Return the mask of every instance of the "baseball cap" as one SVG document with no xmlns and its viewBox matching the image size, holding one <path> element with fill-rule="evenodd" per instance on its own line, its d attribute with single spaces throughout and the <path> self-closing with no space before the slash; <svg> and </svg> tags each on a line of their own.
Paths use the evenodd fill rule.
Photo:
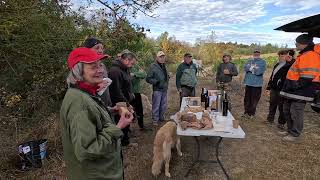
<svg viewBox="0 0 320 180">
<path fill-rule="evenodd" d="M 164 56 L 165 56 L 165 53 L 162 51 L 158 51 L 157 56 L 157 57 Z"/>
<path fill-rule="evenodd" d="M 192 57 L 191 53 L 186 53 L 185 52 L 184 57 Z"/>
<path fill-rule="evenodd" d="M 108 57 L 108 55 L 100 55 L 90 49 L 90 48 L 81 47 L 73 50 L 69 55 L 67 62 L 68 68 L 71 69 L 78 63 L 80 62 L 87 63 L 92 63 L 97 61 Z"/>
<path fill-rule="evenodd" d="M 254 51 L 252 52 L 257 53 L 261 53 L 260 49 L 254 49 Z"/>
</svg>

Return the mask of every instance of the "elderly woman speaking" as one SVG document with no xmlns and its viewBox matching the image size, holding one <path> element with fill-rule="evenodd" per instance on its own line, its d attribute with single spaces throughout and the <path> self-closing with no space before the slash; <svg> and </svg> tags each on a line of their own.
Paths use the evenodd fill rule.
<svg viewBox="0 0 320 180">
<path fill-rule="evenodd" d="M 118 180 L 123 179 L 123 168 L 121 156 L 121 139 L 122 133 L 121 129 L 131 123 L 133 118 L 132 114 L 120 114 L 121 118 L 118 124 L 115 124 L 106 108 L 97 93 L 98 86 L 103 80 L 103 68 L 101 60 L 105 58 L 105 55 L 99 55 L 88 48 L 76 48 L 70 54 L 68 58 L 68 67 L 70 71 L 67 81 L 69 87 L 64 98 L 60 112 L 62 139 L 64 154 L 64 158 L 67 168 L 67 175 L 69 180 L 94 179 L 110 179 Z"/>
</svg>

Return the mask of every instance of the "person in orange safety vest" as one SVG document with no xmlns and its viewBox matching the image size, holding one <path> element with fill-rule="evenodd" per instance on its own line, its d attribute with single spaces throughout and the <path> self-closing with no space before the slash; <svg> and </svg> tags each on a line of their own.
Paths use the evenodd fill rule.
<svg viewBox="0 0 320 180">
<path fill-rule="evenodd" d="M 282 90 L 280 94 L 284 99 L 284 115 L 287 122 L 287 132 L 279 132 L 284 135 L 285 135 L 284 140 L 291 141 L 296 141 L 302 132 L 303 127 L 304 109 L 307 102 L 312 102 L 314 98 L 316 89 L 320 82 L 320 55 L 314 51 L 315 45 L 313 42 L 313 37 L 306 34 L 302 34 L 296 38 L 296 47 L 299 52 L 295 62 L 288 71 L 285 83 Z"/>
</svg>

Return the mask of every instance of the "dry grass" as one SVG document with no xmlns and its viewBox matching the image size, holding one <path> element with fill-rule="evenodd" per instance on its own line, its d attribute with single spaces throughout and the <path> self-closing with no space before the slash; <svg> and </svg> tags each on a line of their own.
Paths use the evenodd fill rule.
<svg viewBox="0 0 320 180">
<path fill-rule="evenodd" d="M 258 106 L 258 112 L 256 118 L 252 120 L 241 119 L 240 116 L 243 112 L 243 89 L 240 83 L 244 77 L 240 76 L 235 79 L 231 96 L 232 99 L 233 115 L 240 120 L 240 124 L 246 133 L 246 139 L 225 139 L 222 144 L 220 151 L 221 159 L 227 171 L 232 179 L 250 180 L 251 179 L 319 179 L 320 173 L 320 121 L 319 114 L 313 113 L 308 104 L 305 113 L 305 126 L 303 135 L 301 139 L 298 143 L 290 143 L 281 141 L 281 136 L 277 135 L 277 130 L 276 126 L 270 127 L 263 123 L 266 119 L 268 108 L 267 97 L 262 97 Z M 43 121 L 41 128 L 27 129 L 19 126 L 16 134 L 14 125 L 1 126 L 0 143 L 2 155 L 1 159 L 0 179 L 65 179 L 59 132 L 56 115 L 52 115 L 47 120 Z M 127 180 L 147 180 L 154 179 L 151 174 L 153 141 L 158 128 L 153 128 L 154 131 L 140 132 L 135 125 L 131 136 L 136 136 L 131 140 L 139 143 L 139 148 L 124 148 L 124 155 L 125 175 Z M 48 138 L 50 155 L 46 163 L 43 168 L 26 172 L 20 172 L 16 170 L 13 164 L 15 158 L 16 146 L 16 142 L 20 142 L 32 138 L 44 138 Z M 195 157 L 195 143 L 193 139 L 189 137 L 181 137 L 183 157 L 175 156 L 175 150 L 171 161 L 170 170 L 173 179 L 184 179 L 183 176 Z M 202 164 L 197 166 L 190 174 L 188 179 L 225 179 L 223 172 L 216 164 Z M 174 113 L 178 110 L 179 102 L 179 98 L 174 86 L 175 78 L 170 78 L 168 116 Z M 206 154 L 203 158 L 210 158 L 214 157 L 214 150 L 213 143 L 217 140 L 213 138 L 208 141 L 204 138 L 202 142 L 206 150 Z M 205 87 L 214 89 L 215 85 L 211 77 L 201 78 L 197 89 Z M 146 124 L 151 127 L 151 120 L 149 115 L 145 119 Z M 151 88 L 146 88 L 145 94 L 151 98 Z M 163 172 L 157 179 L 167 179 Z M 265 75 L 266 79 L 270 76 Z"/>
</svg>

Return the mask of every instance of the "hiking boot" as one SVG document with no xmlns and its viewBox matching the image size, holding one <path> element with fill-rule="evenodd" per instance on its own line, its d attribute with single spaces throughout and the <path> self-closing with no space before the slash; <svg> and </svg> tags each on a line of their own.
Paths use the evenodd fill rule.
<svg viewBox="0 0 320 180">
<path fill-rule="evenodd" d="M 272 121 L 266 120 L 268 121 L 264 121 L 263 123 L 269 125 L 273 125 L 275 123 Z"/>
<path fill-rule="evenodd" d="M 248 119 L 249 119 L 249 115 L 245 113 L 246 114 L 241 115 L 241 118 Z"/>
<path fill-rule="evenodd" d="M 284 124 L 278 124 L 277 126 L 280 130 L 284 130 L 285 128 Z"/>
<path fill-rule="evenodd" d="M 292 142 L 296 142 L 299 138 L 300 137 L 295 137 L 289 134 L 288 135 L 282 138 L 282 140 Z"/>
<path fill-rule="evenodd" d="M 274 123 L 275 122 L 271 121 L 267 120 L 268 121 L 264 121 L 264 125 L 265 124 L 270 127 L 272 127 Z"/>
<path fill-rule="evenodd" d="M 155 121 L 153 121 L 153 125 L 155 126 L 159 126 L 159 123 Z"/>
<path fill-rule="evenodd" d="M 286 131 L 278 131 L 278 134 L 282 136 L 286 136 L 290 134 Z"/>
</svg>

